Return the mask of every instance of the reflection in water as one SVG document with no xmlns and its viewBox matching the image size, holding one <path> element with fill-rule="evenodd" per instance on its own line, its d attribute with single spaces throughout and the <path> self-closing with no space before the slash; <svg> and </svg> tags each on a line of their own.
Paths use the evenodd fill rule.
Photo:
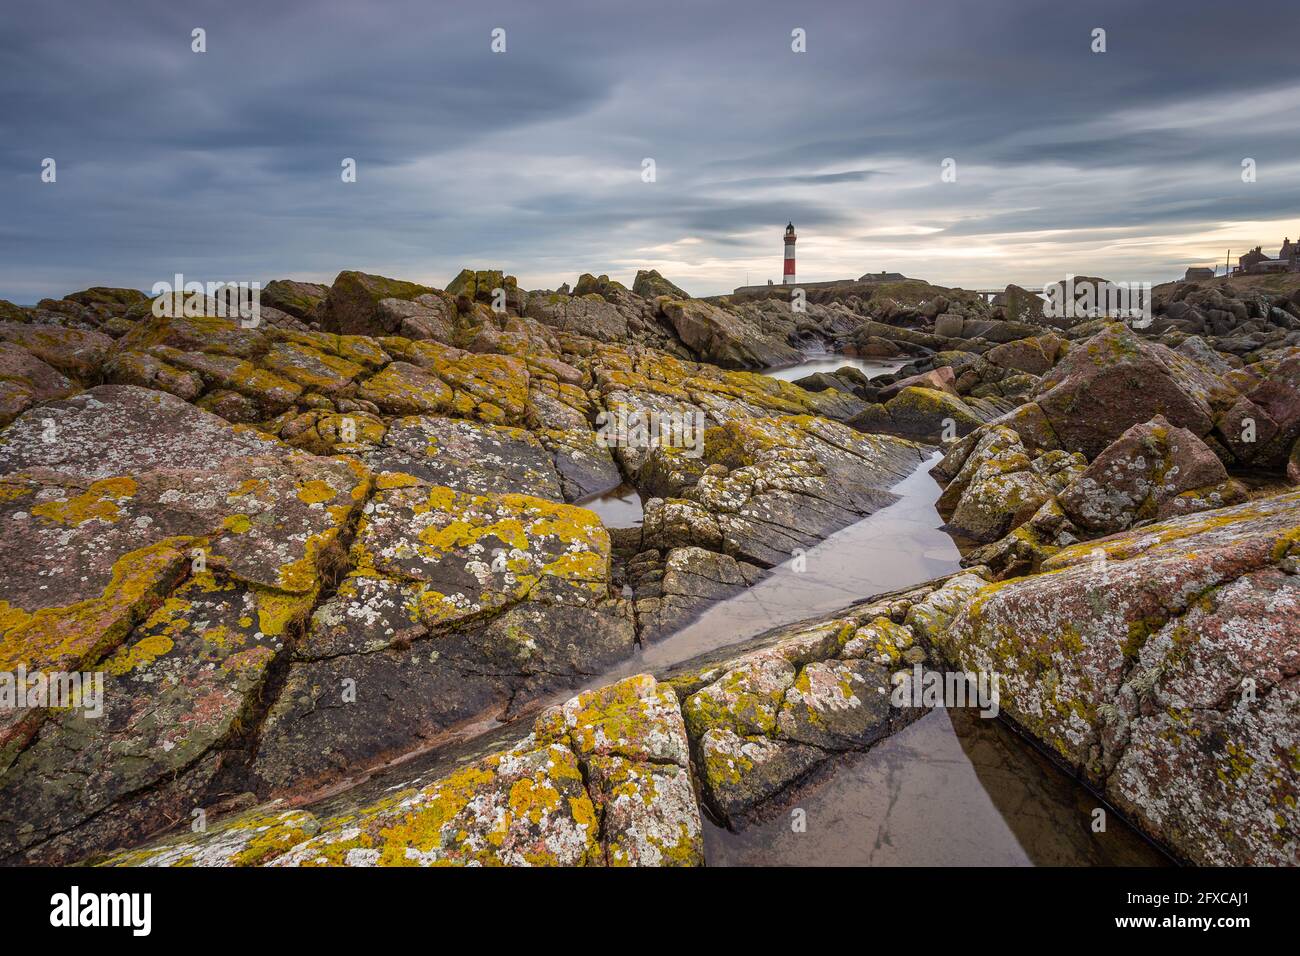
<svg viewBox="0 0 1300 956">
<path fill-rule="evenodd" d="M 869 377 L 894 372 L 906 364 L 907 360 L 857 358 L 831 353 L 806 356 L 804 360 L 797 364 L 783 368 L 765 370 L 765 374 L 773 378 L 786 381 L 793 381 L 816 372 L 833 373 L 846 365 L 859 370 Z"/>
<path fill-rule="evenodd" d="M 1083 865 L 1160 866 L 1170 861 L 1111 813 L 1105 833 L 1091 832 L 1095 798 L 996 720 L 980 719 L 974 710 L 934 711 L 863 754 L 846 757 L 833 771 L 794 795 L 766 820 L 735 834 L 706 823 L 706 859 L 709 865 Z M 793 832 L 792 810 L 803 810 L 807 830 Z"/>
<path fill-rule="evenodd" d="M 600 518 L 606 528 L 629 528 L 641 525 L 644 515 L 642 501 L 635 487 L 629 484 L 624 484 L 612 490 L 577 503 L 581 507 L 595 512 Z"/>
<path fill-rule="evenodd" d="M 673 635 L 642 650 L 623 673 L 662 668 L 763 633 L 769 629 L 840 610 L 863 598 L 916 584 L 958 569 L 959 554 L 950 537 L 939 529 L 942 522 L 934 506 L 940 490 L 928 471 L 938 459 L 937 455 L 891 489 L 901 499 L 825 540 L 805 553 L 802 572 L 795 560 L 779 566 L 753 587 L 709 608 L 695 621 Z"/>
</svg>

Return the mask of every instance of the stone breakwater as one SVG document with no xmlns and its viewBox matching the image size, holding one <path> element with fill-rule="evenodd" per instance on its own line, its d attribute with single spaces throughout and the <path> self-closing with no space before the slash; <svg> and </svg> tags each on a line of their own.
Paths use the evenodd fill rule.
<svg viewBox="0 0 1300 956">
<path fill-rule="evenodd" d="M 155 311 L 142 293 L 101 287 L 25 309 L 0 302 L 0 671 L 103 674 L 102 713 L 39 705 L 0 710 L 0 862 L 279 864 L 701 864 L 703 816 L 741 830 L 922 713 L 890 701 L 892 674 L 919 666 L 1000 673 L 1001 713 L 1174 855 L 1196 863 L 1297 863 L 1297 575 L 1300 463 L 1300 301 L 1292 290 L 1156 289 L 1154 323 L 1140 332 L 1104 320 L 1061 328 L 1010 289 L 1003 304 L 913 281 L 848 287 L 813 296 L 802 314 L 776 298 L 693 300 L 654 273 L 627 287 L 585 275 L 572 292 L 525 292 L 501 272 L 464 272 L 445 290 L 346 271 L 330 286 L 274 281 L 262 292 L 262 324 Z M 967 572 L 900 591 L 693 661 L 574 694 L 725 599 L 897 499 L 890 490 L 938 445 L 941 513 L 969 549 Z M 784 383 L 753 370 L 790 361 L 807 341 L 906 360 L 899 372 L 869 378 L 851 367 Z M 702 448 L 600 441 L 598 421 L 629 413 L 704 421 Z M 608 529 L 582 501 L 625 484 L 645 502 L 641 527 Z"/>
</svg>

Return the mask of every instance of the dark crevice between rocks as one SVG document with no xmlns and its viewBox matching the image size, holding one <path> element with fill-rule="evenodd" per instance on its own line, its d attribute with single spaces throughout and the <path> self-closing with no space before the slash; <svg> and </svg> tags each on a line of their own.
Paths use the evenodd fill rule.
<svg viewBox="0 0 1300 956">
<path fill-rule="evenodd" d="M 1098 807 L 1104 809 L 1108 818 L 1112 815 L 1140 837 L 1142 841 L 1173 864 L 1179 866 L 1192 865 L 1190 861 L 1178 855 L 1169 847 L 1163 845 L 1146 833 L 1140 825 L 1113 805 L 1104 793 L 1104 786 L 1099 789 L 1082 771 L 1063 759 L 1060 754 L 1043 743 L 1002 713 L 994 719 L 1026 747 L 1038 754 L 1097 801 Z"/>
<path fill-rule="evenodd" d="M 246 703 L 245 710 L 236 721 L 228 738 L 211 749 L 221 756 L 221 766 L 205 791 L 205 801 L 210 800 L 218 807 L 251 792 L 264 797 L 264 789 L 257 784 L 252 768 L 266 721 L 287 683 L 296 650 L 307 634 L 312 616 L 318 608 L 333 598 L 351 570 L 350 554 L 361 516 L 377 490 L 371 475 L 363 498 L 353 509 L 337 535 L 322 555 L 317 569 L 323 583 L 310 609 L 286 626 L 284 647 L 271 663 L 256 695 Z"/>
<path fill-rule="evenodd" d="M 605 529 L 610 536 L 610 575 L 611 599 L 628 600 L 633 631 L 634 646 L 637 650 L 644 646 L 642 638 L 644 628 L 636 604 L 635 590 L 628 581 L 627 568 L 632 559 L 642 551 L 642 530 L 640 526 L 630 529 Z M 632 487 L 641 498 L 642 490 L 626 467 L 621 457 L 609 448 L 610 457 L 621 478 L 621 485 Z M 602 395 L 599 402 L 592 402 L 592 413 L 588 422 L 594 433 L 598 430 L 595 420 L 600 414 L 609 415 L 609 410 Z M 622 591 L 629 587 L 633 592 L 630 597 Z"/>
<path fill-rule="evenodd" d="M 570 744 L 569 750 L 574 754 L 585 792 L 591 802 L 597 818 L 597 829 L 596 838 L 601 854 L 602 865 L 608 866 L 608 838 L 607 821 L 608 815 L 602 801 L 600 800 L 591 776 L 589 762 L 574 750 Z"/>
<path fill-rule="evenodd" d="M 631 613 L 633 629 L 634 645 L 637 650 L 641 650 L 646 646 L 644 637 L 645 627 L 641 619 L 641 615 L 636 608 L 635 595 L 630 601 L 632 610 Z"/>
</svg>

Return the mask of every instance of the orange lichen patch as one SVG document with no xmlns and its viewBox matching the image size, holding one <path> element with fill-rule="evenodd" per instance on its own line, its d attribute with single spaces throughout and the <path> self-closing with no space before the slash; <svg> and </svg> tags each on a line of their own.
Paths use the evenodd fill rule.
<svg viewBox="0 0 1300 956">
<path fill-rule="evenodd" d="M 311 814 L 303 810 L 284 810 L 278 802 L 223 820 L 198 835 L 189 831 L 161 843 L 116 854 L 95 864 L 99 866 L 257 866 L 275 858 L 316 833 L 319 825 Z"/>
<path fill-rule="evenodd" d="M 244 534 L 251 530 L 252 525 L 250 517 L 245 514 L 236 514 L 225 517 L 222 523 L 222 529 L 237 534 Z"/>
<path fill-rule="evenodd" d="M 338 455 L 333 458 L 347 465 L 357 479 L 357 483 L 351 493 L 353 501 L 359 503 L 368 497 L 371 489 L 372 473 L 370 468 L 356 457 L 349 455 Z"/>
<path fill-rule="evenodd" d="M 391 358 L 372 337 L 357 335 L 337 335 L 334 352 L 343 358 L 369 368 L 378 368 L 389 362 Z"/>
<path fill-rule="evenodd" d="M 579 865 L 604 862 L 598 836 L 599 821 L 573 753 L 551 745 L 535 751 L 513 751 L 492 755 L 425 788 L 398 792 L 359 811 L 322 821 L 319 835 L 293 849 L 276 863 L 309 866 L 336 865 L 420 866 L 473 865 Z"/>
<path fill-rule="evenodd" d="M 362 366 L 347 360 L 299 343 L 277 343 L 261 361 L 265 367 L 304 387 L 326 393 L 337 391 L 345 386 L 365 370 Z"/>
<path fill-rule="evenodd" d="M 333 527 L 323 532 L 309 536 L 303 544 L 304 556 L 279 567 L 277 587 L 286 592 L 301 593 L 311 591 L 319 586 L 319 574 L 320 560 L 327 547 L 338 538 L 339 528 Z"/>
<path fill-rule="evenodd" d="M 309 504 L 321 503 L 330 500 L 335 497 L 335 489 L 327 482 L 317 479 L 305 483 L 300 486 L 297 492 L 298 499 Z"/>
<path fill-rule="evenodd" d="M 416 865 L 408 848 L 416 853 L 440 850 L 445 838 L 444 827 L 455 821 L 476 795 L 496 782 L 495 769 L 500 759 L 494 757 L 458 772 L 422 793 L 419 799 L 419 809 L 409 813 L 379 831 L 381 851 L 379 865 L 394 866 Z"/>
<path fill-rule="evenodd" d="M 559 504 L 531 496 L 515 494 L 507 494 L 500 497 L 506 506 L 526 516 L 530 520 L 529 533 L 535 535 L 555 535 L 565 542 L 580 542 L 606 551 L 609 546 L 609 537 L 598 515 L 588 509 L 572 505 Z"/>
<path fill-rule="evenodd" d="M 16 500 L 34 493 L 34 487 L 24 482 L 4 480 L 0 480 L 0 503 Z"/>
<path fill-rule="evenodd" d="M 32 508 L 32 514 L 52 522 L 75 527 L 94 519 L 112 523 L 117 521 L 121 513 L 119 505 L 123 501 L 134 496 L 137 490 L 136 481 L 129 477 L 114 477 L 93 482 L 86 491 L 67 499 L 42 503 Z"/>
<path fill-rule="evenodd" d="M 5 633 L 21 624 L 30 620 L 31 615 L 20 607 L 12 606 L 6 601 L 0 601 L 0 633 Z"/>
<path fill-rule="evenodd" d="M 375 478 L 375 489 L 379 491 L 418 486 L 422 482 L 417 478 L 404 472 L 382 472 Z M 443 489 L 449 491 L 451 489 Z"/>
<path fill-rule="evenodd" d="M 105 663 L 105 670 L 116 677 L 148 665 L 158 658 L 170 652 L 174 646 L 174 641 L 164 633 L 155 633 L 147 635 L 128 647 L 119 650 Z"/>
<path fill-rule="evenodd" d="M 484 538 L 495 538 L 507 546 L 524 550 L 528 547 L 528 538 L 522 523 L 518 518 L 511 517 L 485 523 L 466 520 L 457 520 L 441 526 L 431 526 L 421 531 L 418 536 L 421 541 L 436 551 L 443 552 L 472 545 Z"/>
<path fill-rule="evenodd" d="M 345 464 L 353 474 L 355 480 L 348 494 L 348 501 L 337 505 L 330 506 L 330 513 L 334 520 L 341 525 L 346 523 L 350 518 L 354 509 L 358 508 L 368 500 L 375 487 L 376 480 L 369 467 L 359 459 L 349 454 L 338 454 L 331 459 Z"/>
<path fill-rule="evenodd" d="M 251 495 L 256 495 L 270 487 L 270 483 L 266 479 L 253 478 L 249 478 L 240 483 L 238 487 L 230 493 L 229 498 L 243 497 Z"/>
<path fill-rule="evenodd" d="M 258 621 L 259 630 L 268 637 L 282 636 L 294 623 L 304 621 L 313 607 L 319 589 L 315 588 L 305 594 L 289 594 L 267 589 L 256 588 L 254 592 L 256 596 Z"/>
<path fill-rule="evenodd" d="M 4 615 L 15 624 L 5 629 L 0 645 L 0 669 L 12 670 L 21 664 L 31 670 L 80 670 L 97 661 L 126 636 L 144 605 L 167 591 L 189 562 L 189 547 L 204 544 L 204 539 L 185 536 L 167 538 L 124 555 L 113 565 L 110 580 L 101 595 L 63 607 L 42 608 L 19 621 L 15 608 L 9 608 Z"/>
<path fill-rule="evenodd" d="M 413 414 L 445 411 L 452 406 L 454 390 L 435 375 L 420 367 L 401 362 L 395 362 L 362 383 L 358 392 L 359 397 L 375 403 L 379 408 L 394 414 Z"/>
<path fill-rule="evenodd" d="M 591 589 L 598 594 L 606 590 L 609 560 L 608 554 L 592 551 L 565 554 L 544 566 L 544 573 L 557 577 L 566 579 L 574 583 L 587 582 L 595 586 Z"/>
<path fill-rule="evenodd" d="M 416 515 L 434 511 L 449 511 L 457 501 L 457 492 L 450 488 L 442 486 L 435 486 L 430 488 L 428 496 L 425 502 L 416 505 L 413 510 Z M 466 505 L 471 500 L 469 496 L 461 495 L 462 500 Z M 393 487 L 406 487 L 405 483 Z"/>
<path fill-rule="evenodd" d="M 204 642 L 221 651 L 228 651 L 235 647 L 241 646 L 248 642 L 241 630 L 231 628 L 224 624 L 220 624 L 204 630 L 200 636 Z M 241 627 L 251 627 L 251 618 L 240 618 Z"/>
</svg>

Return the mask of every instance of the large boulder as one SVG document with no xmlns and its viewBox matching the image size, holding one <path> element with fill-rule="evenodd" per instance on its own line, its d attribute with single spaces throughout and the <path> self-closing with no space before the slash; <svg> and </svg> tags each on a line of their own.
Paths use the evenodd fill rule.
<svg viewBox="0 0 1300 956">
<path fill-rule="evenodd" d="M 315 321 L 318 310 L 328 295 L 330 287 L 322 284 L 292 280 L 272 280 L 260 293 L 261 302 L 304 321 Z"/>
<path fill-rule="evenodd" d="M 956 437 L 965 435 L 977 428 L 984 421 L 968 403 L 952 392 L 919 385 L 910 385 L 903 388 L 885 403 L 872 405 L 848 421 L 851 426 L 865 432 L 897 435 L 919 441 L 931 442 L 950 441 Z"/>
<path fill-rule="evenodd" d="M 449 296 L 437 293 L 422 293 L 413 299 L 395 298 L 386 298 L 379 301 L 374 320 L 374 329 L 384 330 L 401 337 L 414 340 L 433 340 L 451 344 L 459 333 L 458 315 L 455 303 Z M 371 334 L 382 334 L 376 331 Z"/>
<path fill-rule="evenodd" d="M 702 300 L 690 299 L 662 299 L 659 308 L 683 343 L 704 361 L 724 368 L 755 369 L 794 363 L 802 354 L 785 342 L 765 333 L 754 324 L 740 320 L 738 316 Z"/>
<path fill-rule="evenodd" d="M 149 298 L 142 292 L 135 289 L 108 287 L 92 287 L 88 289 L 66 295 L 63 299 L 93 308 L 100 309 L 109 314 L 121 314 L 131 307 L 143 304 Z"/>
<path fill-rule="evenodd" d="M 665 278 L 656 270 L 638 270 L 632 289 L 633 293 L 647 300 L 652 300 L 663 294 L 677 300 L 685 300 L 690 298 L 689 294 Z"/>
<path fill-rule="evenodd" d="M 929 371 L 906 377 L 880 389 L 877 397 L 880 402 L 887 402 L 906 388 L 915 387 L 944 392 L 955 396 L 959 393 L 955 385 L 955 374 L 952 366 L 941 366 Z"/>
<path fill-rule="evenodd" d="M 1217 416 L 1213 437 L 1240 462 L 1249 463 L 1260 457 L 1261 450 L 1269 447 L 1279 431 L 1278 425 L 1265 410 L 1243 395 L 1231 407 Z"/>
<path fill-rule="evenodd" d="M 1064 342 L 1056 336 L 1048 334 L 1004 343 L 994 347 L 983 355 L 986 360 L 996 366 L 1036 375 L 1040 375 L 1052 368 L 1063 350 Z"/>
<path fill-rule="evenodd" d="M 1300 734 L 1300 692 L 1295 675 L 1300 656 L 1300 580 L 1296 575 L 1296 542 L 1300 533 L 1300 493 L 1292 493 L 1174 519 L 1061 551 L 1043 564 L 1045 573 L 981 588 L 947 626 L 934 631 L 935 644 L 954 666 L 1000 675 L 1002 714 L 1050 748 L 1160 842 L 1191 863 L 1217 865 L 1293 865 L 1298 851 L 1300 778 L 1294 757 Z"/>
<path fill-rule="evenodd" d="M 336 278 L 319 310 L 320 328 L 325 332 L 362 335 L 382 335 L 396 333 L 399 323 L 393 316 L 381 316 L 380 303 L 387 299 L 413 300 L 434 290 L 418 284 L 354 271 L 343 271 Z"/>
<path fill-rule="evenodd" d="M 1246 396 L 1253 405 L 1264 412 L 1268 420 L 1276 426 L 1276 432 L 1271 438 L 1258 443 L 1259 451 L 1249 458 L 1255 463 L 1271 467 L 1284 467 L 1292 446 L 1300 437 L 1300 354 L 1292 354 L 1279 363 L 1256 388 Z"/>
<path fill-rule="evenodd" d="M 682 711 L 699 773 L 703 800 L 716 818 L 735 831 L 770 813 L 805 782 L 816 778 L 837 754 L 866 750 L 923 714 L 924 709 L 898 703 L 893 696 L 894 668 L 922 665 L 928 654 L 916 643 L 917 629 L 902 625 L 936 587 L 928 584 L 912 592 L 853 607 L 849 613 L 781 629 L 753 640 L 747 647 L 734 648 L 679 665 L 668 676 L 684 700 Z M 952 612 L 935 611 L 925 619 L 938 615 L 947 620 Z M 984 581 L 969 575 L 977 586 Z"/>
<path fill-rule="evenodd" d="M 0 340 L 20 347 L 65 375 L 84 384 L 95 384 L 103 364 L 112 350 L 114 343 L 112 338 L 100 332 L 59 327 L 6 321 L 0 323 Z"/>
<path fill-rule="evenodd" d="M 1000 425 L 986 430 L 966 457 L 961 468 L 945 489 L 938 502 L 941 512 L 949 514 L 947 527 L 958 535 L 980 542 L 994 541 L 1030 519 L 1056 493 L 1083 469 L 1082 457 L 1055 450 L 1032 456 L 1013 428 Z"/>
<path fill-rule="evenodd" d="M 1016 285 L 1008 285 L 1000 297 L 1000 302 L 1007 320 L 1014 322 L 1021 322 L 1039 325 L 1044 324 L 1044 302 L 1040 296 Z"/>
<path fill-rule="evenodd" d="M 628 309 L 615 302 L 610 302 L 598 295 L 574 296 L 561 293 L 540 293 L 529 295 L 526 306 L 526 316 L 557 330 L 588 336 L 601 342 L 626 343 L 631 337 L 630 314 Z"/>
<path fill-rule="evenodd" d="M 1148 422 L 1130 427 L 1058 495 L 1060 506 L 1077 526 L 1094 534 L 1107 534 L 1124 529 L 1138 521 L 1171 517 L 1197 509 L 1189 507 L 1200 498 L 1184 494 L 1222 485 L 1220 505 L 1238 503 L 1244 496 L 1244 490 L 1234 483 L 1229 487 L 1226 469 L 1208 446 L 1188 430 L 1171 426 L 1162 416 Z"/>
<path fill-rule="evenodd" d="M 1168 348 L 1147 343 L 1121 323 L 1111 323 L 1101 332 L 1070 350 L 1064 359 L 1046 375 L 1032 397 L 1046 415 L 1063 449 L 1081 452 L 1092 460 L 1132 425 L 1149 421 L 1159 414 L 1176 427 L 1184 428 L 1201 437 L 1213 428 L 1215 413 L 1199 382 L 1188 377 L 1189 359 L 1179 363 Z"/>
</svg>

